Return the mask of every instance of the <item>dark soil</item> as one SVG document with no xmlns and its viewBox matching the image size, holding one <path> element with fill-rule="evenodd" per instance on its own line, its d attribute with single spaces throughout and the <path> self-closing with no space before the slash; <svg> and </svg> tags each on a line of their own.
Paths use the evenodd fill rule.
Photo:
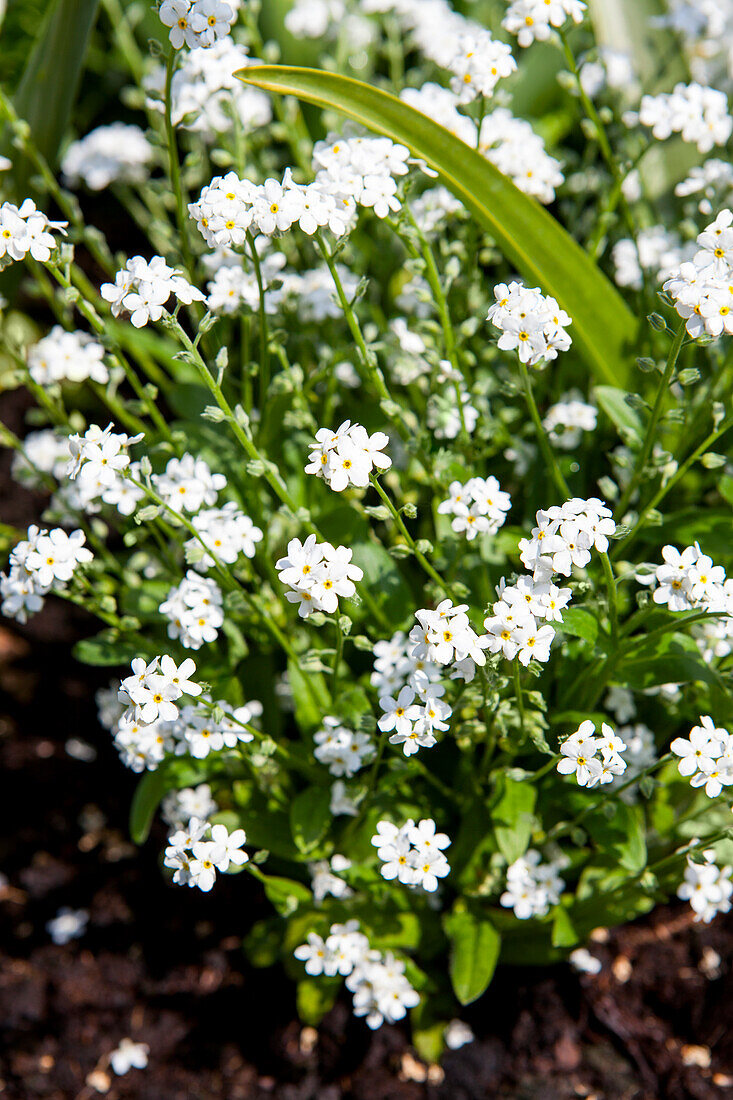
<svg viewBox="0 0 733 1100">
<path fill-rule="evenodd" d="M 0 628 L 0 756 L 6 824 L 0 844 L 0 869 L 9 881 L 0 891 L 0 1100 L 93 1100 L 98 1096 L 144 1100 L 452 1100 L 559 1100 L 581 1097 L 609 1100 L 705 1100 L 733 1095 L 733 1036 L 728 1021 L 733 1000 L 733 918 L 722 918 L 707 927 L 692 924 L 687 907 L 669 906 L 590 945 L 604 965 L 599 976 L 579 976 L 566 966 L 545 970 L 500 969 L 487 995 L 464 1014 L 478 1036 L 475 1043 L 447 1054 L 441 1067 L 425 1067 L 411 1051 L 407 1028 L 384 1028 L 374 1034 L 352 1017 L 347 997 L 338 1003 L 317 1034 L 296 1021 L 293 988 L 279 970 L 252 971 L 240 950 L 241 936 L 266 908 L 251 879 L 222 876 L 210 896 L 168 886 L 160 872 L 161 829 L 141 852 L 130 845 L 125 824 L 135 777 L 121 767 L 105 733 L 96 725 L 93 692 L 101 680 L 72 661 L 70 641 L 95 627 L 57 601 L 51 601 L 21 634 Z M 62 905 L 91 911 L 85 936 L 64 946 L 54 945 L 44 927 Z M 39 503 L 9 487 L 5 464 L 0 464 L 0 519 L 23 526 L 37 517 Z M 150 1044 L 149 1066 L 118 1078 L 108 1068 L 108 1055 L 126 1035 Z M 97 749 L 97 759 L 85 763 L 68 755 L 65 743 L 79 737 Z"/>
</svg>

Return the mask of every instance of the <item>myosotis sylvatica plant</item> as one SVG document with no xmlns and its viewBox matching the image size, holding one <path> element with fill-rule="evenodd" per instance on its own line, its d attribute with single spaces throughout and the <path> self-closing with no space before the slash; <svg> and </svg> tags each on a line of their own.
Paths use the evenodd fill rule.
<svg viewBox="0 0 733 1100">
<path fill-rule="evenodd" d="M 124 765 L 140 775 L 130 825 L 141 844 L 158 812 L 170 829 L 161 863 L 174 884 L 209 891 L 224 872 L 255 876 L 273 907 L 273 916 L 241 930 L 254 964 L 283 963 L 296 981 L 302 1018 L 316 1022 L 345 985 L 370 1028 L 411 1015 L 420 1050 L 435 1056 L 442 1023 L 488 988 L 496 962 L 550 962 L 583 945 L 593 928 L 631 918 L 676 893 L 705 921 L 731 906 L 733 582 L 730 531 L 733 482 L 727 463 L 733 381 L 733 178 L 723 158 L 733 125 L 710 50 L 709 77 L 647 95 L 631 59 L 597 42 L 583 2 L 515 0 L 482 26 L 442 0 L 295 2 L 285 22 L 368 84 L 306 69 L 260 65 L 278 50 L 261 39 L 255 3 L 163 0 L 155 56 L 148 57 L 118 9 L 114 63 L 125 71 L 137 117 L 67 140 L 55 175 L 5 92 L 0 104 L 15 156 L 32 165 L 34 198 L 14 194 L 11 157 L 0 215 L 0 260 L 42 307 L 3 306 L 3 386 L 25 386 L 37 400 L 23 439 L 2 428 L 18 481 L 49 494 L 43 518 L 26 532 L 3 528 L 10 561 L 0 579 L 3 615 L 24 623 L 52 594 L 88 609 L 104 628 L 76 646 L 79 660 L 115 671 L 98 707 Z M 534 126 L 511 110 L 529 80 L 526 47 L 557 55 L 554 128 Z M 673 135 L 695 155 L 686 176 L 651 186 L 644 167 L 651 134 L 660 143 Z M 107 190 L 123 235 L 110 240 L 83 220 L 88 193 Z M 323 109 L 305 115 L 295 95 Z"/>
</svg>

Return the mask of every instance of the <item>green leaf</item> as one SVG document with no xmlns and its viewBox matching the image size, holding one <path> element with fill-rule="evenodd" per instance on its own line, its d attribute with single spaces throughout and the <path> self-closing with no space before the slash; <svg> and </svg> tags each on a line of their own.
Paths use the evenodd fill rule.
<svg viewBox="0 0 733 1100">
<path fill-rule="evenodd" d="M 297 982 L 296 993 L 296 1000 L 298 1016 L 303 1023 L 314 1027 L 318 1025 L 329 1010 L 333 1007 L 341 985 L 338 979 L 319 977 L 318 979 L 307 977 Z"/>
<path fill-rule="evenodd" d="M 146 655 L 146 647 L 142 639 L 135 641 L 128 639 L 122 639 L 112 630 L 103 632 L 91 638 L 83 639 L 76 643 L 73 649 L 73 657 L 80 662 L 91 666 L 104 667 L 120 665 L 127 665 L 136 657 Z"/>
<path fill-rule="evenodd" d="M 323 716 L 329 712 L 331 700 L 323 675 L 318 672 L 302 672 L 294 660 L 288 659 L 288 676 L 294 702 L 294 710 L 297 723 L 301 731 L 308 732 L 316 729 L 320 724 Z"/>
<path fill-rule="evenodd" d="M 330 809 L 330 788 L 311 786 L 300 792 L 292 802 L 290 810 L 290 819 L 292 835 L 298 849 L 305 854 L 309 853 L 324 836 L 332 820 Z"/>
<path fill-rule="evenodd" d="M 595 643 L 598 636 L 599 626 L 597 618 L 589 612 L 581 608 L 565 608 L 563 612 L 563 624 L 558 624 L 560 630 L 567 634 L 579 637 L 591 643 Z"/>
<path fill-rule="evenodd" d="M 263 884 L 265 893 L 268 899 L 281 916 L 288 916 L 294 912 L 301 903 L 312 903 L 313 898 L 310 890 L 300 882 L 283 877 L 269 876 L 263 876 Z"/>
<path fill-rule="evenodd" d="M 192 764 L 183 759 L 172 759 L 163 763 L 154 771 L 147 771 L 139 781 L 134 793 L 130 809 L 129 828 L 131 838 L 135 844 L 142 845 L 147 840 L 155 813 L 160 803 L 169 790 L 177 789 L 203 782 L 209 777 L 201 765 Z"/>
<path fill-rule="evenodd" d="M 553 947 L 569 947 L 573 946 L 579 942 L 579 936 L 571 920 L 567 910 L 563 905 L 557 905 L 553 921 L 551 940 Z"/>
<path fill-rule="evenodd" d="M 498 171 L 491 163 L 433 120 L 388 93 L 351 78 L 306 68 L 263 65 L 242 70 L 236 74 L 245 82 L 272 92 L 295 96 L 325 108 L 339 111 L 365 126 L 403 144 L 439 173 L 447 187 L 460 199 L 530 285 L 539 284 L 543 291 L 553 295 L 573 319 L 572 338 L 594 375 L 608 382 L 622 385 L 627 375 L 626 350 L 635 337 L 637 323 L 615 287 L 551 215 Z"/>
<path fill-rule="evenodd" d="M 89 36 L 96 16 L 98 0 L 58 0 L 50 6 L 39 31 L 14 98 L 14 105 L 19 117 L 29 123 L 33 143 L 53 166 L 59 146 L 67 127 L 80 79 Z M 27 192 L 26 184 L 31 171 L 29 162 L 13 152 L 13 182 L 18 194 Z"/>
<path fill-rule="evenodd" d="M 500 798 L 491 811 L 492 824 L 498 848 L 508 863 L 512 863 L 526 852 L 531 837 L 533 817 L 536 802 L 537 792 L 534 784 L 513 780 L 504 775 L 500 782 Z"/>
<path fill-rule="evenodd" d="M 617 428 L 622 439 L 626 443 L 631 443 L 640 446 L 643 440 L 644 432 L 643 424 L 639 414 L 626 403 L 626 393 L 621 389 L 610 386 L 596 386 L 593 392 L 598 404 Z"/>
<path fill-rule="evenodd" d="M 618 799 L 613 805 L 613 815 L 609 820 L 602 811 L 589 815 L 584 826 L 599 848 L 601 855 L 607 858 L 616 867 L 621 867 L 633 873 L 639 873 L 646 867 L 647 855 L 645 832 L 645 817 L 643 807 L 636 805 L 629 805 Z"/>
<path fill-rule="evenodd" d="M 467 1005 L 479 998 L 489 986 L 499 956 L 500 936 L 492 922 L 467 910 L 455 910 L 444 917 L 444 928 L 450 943 L 450 957 L 449 968 L 451 980 L 455 994 L 461 1004 Z"/>
</svg>

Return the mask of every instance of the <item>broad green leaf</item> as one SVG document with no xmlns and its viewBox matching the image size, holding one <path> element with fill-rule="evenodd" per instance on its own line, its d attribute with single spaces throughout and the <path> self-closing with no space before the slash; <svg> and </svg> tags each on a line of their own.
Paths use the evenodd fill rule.
<svg viewBox="0 0 733 1100">
<path fill-rule="evenodd" d="M 642 422 L 637 412 L 627 404 L 625 399 L 626 393 L 621 389 L 610 386 L 597 386 L 594 390 L 594 395 L 602 409 L 616 426 L 622 439 L 626 443 L 641 445 L 643 438 L 644 430 Z"/>
<path fill-rule="evenodd" d="M 115 631 L 104 631 L 91 638 L 83 639 L 76 643 L 73 649 L 73 656 L 81 663 L 93 666 L 103 667 L 128 664 L 136 657 L 146 655 L 146 646 L 144 640 L 127 637 L 123 639 L 116 635 Z"/>
<path fill-rule="evenodd" d="M 579 942 L 579 937 L 566 908 L 562 905 L 558 905 L 555 911 L 552 928 L 551 940 L 553 947 L 569 947 L 573 946 Z"/>
<path fill-rule="evenodd" d="M 50 7 L 39 31 L 14 98 L 14 105 L 19 117 L 28 122 L 34 144 L 52 165 L 67 127 L 81 74 L 89 36 L 96 16 L 98 0 L 57 0 Z M 26 182 L 30 174 L 30 164 L 14 154 L 13 182 L 18 194 L 26 191 Z"/>
<path fill-rule="evenodd" d="M 579 637 L 594 644 L 598 636 L 599 626 L 597 618 L 588 611 L 581 608 L 565 608 L 563 612 L 563 624 L 558 624 L 560 630 L 567 634 Z"/>
<path fill-rule="evenodd" d="M 467 1005 L 479 998 L 489 986 L 499 956 L 500 936 L 493 924 L 487 919 L 466 910 L 455 910 L 444 918 L 444 928 L 450 943 L 450 955 L 449 970 L 454 991 L 461 1004 Z"/>
<path fill-rule="evenodd" d="M 281 916 L 288 916 L 296 910 L 300 904 L 313 902 L 312 895 L 310 890 L 300 882 L 282 877 L 266 876 L 263 882 L 264 890 L 268 899 Z"/>
<path fill-rule="evenodd" d="M 330 697 L 323 674 L 316 672 L 302 672 L 294 660 L 288 659 L 288 676 L 293 698 L 295 715 L 299 728 L 305 732 L 313 730 L 320 724 L 324 714 L 329 713 Z"/>
<path fill-rule="evenodd" d="M 537 794 L 535 786 L 530 783 L 513 780 L 504 775 L 500 782 L 500 795 L 498 801 L 491 811 L 492 824 L 498 848 L 508 863 L 512 863 L 526 852 L 531 837 L 533 816 Z"/>
<path fill-rule="evenodd" d="M 614 865 L 619 866 L 633 873 L 640 873 L 646 865 L 647 855 L 645 833 L 645 817 L 643 807 L 639 805 L 629 805 L 618 799 L 613 806 L 613 816 L 609 819 L 601 812 L 587 816 L 585 827 L 598 846 L 603 856 L 610 859 Z"/>
<path fill-rule="evenodd" d="M 263 65 L 242 70 L 237 74 L 243 81 L 268 91 L 295 96 L 325 108 L 337 110 L 365 126 L 403 144 L 440 174 L 441 178 L 498 244 L 506 256 L 530 284 L 539 284 L 543 291 L 553 295 L 574 320 L 571 331 L 575 344 L 597 378 L 623 385 L 627 372 L 625 357 L 627 345 L 635 339 L 636 321 L 615 287 L 551 215 L 526 195 L 477 152 L 428 117 L 388 93 L 351 78 L 305 68 Z"/>
<path fill-rule="evenodd" d="M 303 1023 L 314 1027 L 318 1025 L 326 1014 L 333 1006 L 341 986 L 341 980 L 321 976 L 317 979 L 306 977 L 297 983 L 296 992 L 296 1000 L 298 1016 Z"/>
<path fill-rule="evenodd" d="M 204 782 L 208 777 L 206 771 L 200 766 L 193 765 L 184 760 L 173 760 L 162 764 L 157 770 L 146 772 L 139 781 L 134 793 L 130 809 L 129 828 L 131 838 L 135 844 L 141 845 L 147 840 L 155 813 L 167 791 Z"/>
<path fill-rule="evenodd" d="M 324 836 L 332 819 L 330 811 L 330 788 L 311 786 L 300 792 L 293 801 L 290 808 L 290 821 L 293 838 L 298 849 L 305 854 L 311 851 Z"/>
</svg>

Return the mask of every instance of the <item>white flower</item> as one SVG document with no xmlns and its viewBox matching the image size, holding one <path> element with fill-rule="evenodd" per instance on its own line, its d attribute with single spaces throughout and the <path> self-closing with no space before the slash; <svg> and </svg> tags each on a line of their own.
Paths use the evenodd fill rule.
<svg viewBox="0 0 733 1100">
<path fill-rule="evenodd" d="M 184 454 L 181 459 L 173 458 L 168 461 L 164 473 L 153 476 L 154 487 L 170 508 L 177 512 L 196 512 L 205 504 L 210 507 L 216 504 L 217 494 L 226 487 L 227 481 L 223 474 L 213 473 L 205 461 L 190 454 Z"/>
<path fill-rule="evenodd" d="M 59 527 L 47 533 L 40 534 L 24 563 L 24 567 L 42 587 L 47 588 L 58 581 L 66 582 L 71 579 L 78 565 L 88 563 L 93 560 L 93 553 L 84 546 L 86 535 L 82 530 L 73 531 L 70 536 Z"/>
<path fill-rule="evenodd" d="M 582 973 L 597 974 L 601 972 L 602 968 L 602 964 L 600 960 L 589 952 L 585 947 L 576 949 L 568 955 L 568 960 L 574 968 Z"/>
<path fill-rule="evenodd" d="M 507 868 L 507 888 L 500 898 L 500 904 L 504 907 L 513 909 L 517 919 L 526 919 L 545 916 L 553 905 L 558 903 L 565 885 L 557 872 L 564 865 L 560 859 L 543 864 L 541 854 L 536 849 L 530 849 Z"/>
<path fill-rule="evenodd" d="M 65 235 L 67 222 L 51 221 L 44 214 L 37 210 L 33 201 L 28 198 L 23 201 L 20 208 L 9 202 L 5 202 L 0 205 L 0 259 L 7 257 L 11 260 L 20 261 L 28 254 L 41 263 L 47 262 L 56 246 L 57 242 L 52 232 L 60 232 Z"/>
<path fill-rule="evenodd" d="M 168 619 L 168 637 L 180 641 L 185 648 L 198 649 L 205 643 L 214 642 L 224 621 L 224 615 L 222 607 L 223 598 L 221 590 L 214 580 L 202 577 L 190 569 L 179 585 L 171 588 L 166 599 L 159 607 L 160 614 Z"/>
<path fill-rule="evenodd" d="M 217 869 L 223 872 L 227 871 L 231 864 L 241 866 L 249 860 L 248 854 L 242 850 L 247 841 L 245 831 L 241 828 L 229 833 L 226 827 L 222 823 L 211 826 L 211 837 L 214 847 L 211 852 L 211 858 Z"/>
<path fill-rule="evenodd" d="M 370 841 L 377 849 L 377 854 L 382 864 L 381 872 L 383 877 L 389 880 L 397 878 L 400 883 L 410 886 L 418 886 L 430 893 L 437 891 L 438 880 L 450 873 L 450 867 L 442 850 L 450 845 L 448 835 L 435 832 L 435 822 L 431 819 L 423 819 L 417 825 L 410 819 L 400 828 L 387 821 L 378 821 L 377 832 Z"/>
<path fill-rule="evenodd" d="M 312 473 L 324 479 L 332 490 L 339 492 L 350 486 L 363 487 L 368 485 L 371 472 L 376 467 L 381 470 L 389 469 L 392 460 L 381 452 L 389 441 L 387 436 L 380 432 L 369 435 L 364 428 L 345 420 L 335 432 L 319 428 L 309 455 L 309 463 L 305 468 L 305 473 Z"/>
<path fill-rule="evenodd" d="M 580 0 L 511 0 L 501 25 L 510 33 L 517 35 L 519 46 L 526 47 L 537 41 L 545 41 L 550 37 L 551 29 L 563 26 L 567 18 L 571 18 L 576 24 L 582 21 L 587 5 Z"/>
<path fill-rule="evenodd" d="M 697 145 L 699 153 L 707 153 L 716 145 L 725 145 L 733 131 L 733 120 L 729 114 L 727 97 L 724 92 L 693 82 L 688 85 L 679 82 L 671 93 L 663 93 L 655 96 L 643 95 L 639 111 L 639 121 L 643 125 L 651 128 L 654 137 L 658 140 L 664 140 L 674 133 L 679 133 L 683 141 Z"/>
<path fill-rule="evenodd" d="M 294 951 L 295 958 L 303 962 L 306 973 L 312 976 L 318 976 L 322 974 L 333 977 L 337 972 L 337 962 L 332 952 L 327 948 L 323 938 L 312 932 L 307 934 L 307 943 L 299 946 Z"/>
<path fill-rule="evenodd" d="M 502 332 L 497 345 L 501 350 L 516 350 L 520 360 L 529 365 L 535 365 L 556 358 L 559 351 L 566 351 L 571 345 L 571 338 L 564 329 L 572 320 L 559 306 L 554 298 L 542 295 L 540 288 L 528 289 L 518 282 L 500 284 L 494 288 L 495 303 L 490 307 L 487 319 Z"/>
<path fill-rule="evenodd" d="M 124 1075 L 132 1068 L 145 1069 L 148 1063 L 149 1046 L 145 1043 L 135 1042 L 129 1038 L 123 1038 L 118 1046 L 109 1056 L 110 1064 L 116 1075 Z"/>
<path fill-rule="evenodd" d="M 127 261 L 125 269 L 117 272 L 114 283 L 104 283 L 100 289 L 101 296 L 110 303 L 113 315 L 118 316 L 124 311 L 129 312 L 132 325 L 138 328 L 144 327 L 149 321 L 157 322 L 163 317 L 165 305 L 172 295 L 180 302 L 188 305 L 193 301 L 205 301 L 205 295 L 194 287 L 176 270 L 169 267 L 161 256 L 154 256 L 149 262 L 139 255 Z M 165 0 L 171 3 L 181 3 L 185 0 Z"/>
<path fill-rule="evenodd" d="M 105 351 L 102 345 L 84 332 L 68 332 L 56 324 L 44 338 L 29 347 L 27 355 L 28 371 L 33 381 L 42 386 L 65 381 L 78 383 L 89 379 L 104 385 L 109 381 L 109 374 L 103 359 Z"/>
<path fill-rule="evenodd" d="M 731 895 L 733 895 L 732 869 L 729 865 L 721 869 L 715 864 L 715 850 L 709 849 L 703 852 L 705 862 L 701 864 L 695 862 L 688 856 L 684 879 L 677 892 L 677 896 L 683 900 L 688 900 L 695 915 L 695 920 L 708 923 L 719 913 L 728 913 L 731 908 Z"/>
<path fill-rule="evenodd" d="M 83 909 L 73 910 L 67 907 L 61 907 L 55 917 L 46 924 L 46 929 L 55 944 L 63 945 L 76 938 L 80 938 L 85 934 L 89 918 L 89 912 Z"/>
<path fill-rule="evenodd" d="M 299 604 L 298 610 L 300 617 L 306 617 L 316 610 L 332 614 L 338 610 L 338 596 L 351 597 L 356 591 L 354 582 L 363 579 L 363 570 L 351 563 L 352 551 L 342 546 L 334 548 L 330 543 L 317 544 L 315 535 L 309 535 L 304 545 L 296 537 L 288 545 L 288 556 L 277 561 L 276 566 L 282 582 L 290 587 L 285 598 L 290 602 Z"/>
<path fill-rule="evenodd" d="M 454 75 L 451 80 L 451 87 L 462 103 L 472 102 L 478 95 L 491 96 L 499 80 L 510 75 L 516 70 L 516 65 L 509 46 L 502 42 L 494 40 L 488 32 L 481 31 L 476 33 L 468 32 L 460 37 L 456 55 L 448 67 Z"/>
<path fill-rule="evenodd" d="M 148 173 L 148 166 L 154 153 L 143 131 L 137 126 L 117 122 L 110 125 L 98 127 L 80 140 L 71 143 L 61 161 L 61 171 L 70 185 L 76 187 L 82 182 L 91 190 L 98 191 L 107 187 L 112 183 L 138 183 L 144 181 Z"/>
</svg>

